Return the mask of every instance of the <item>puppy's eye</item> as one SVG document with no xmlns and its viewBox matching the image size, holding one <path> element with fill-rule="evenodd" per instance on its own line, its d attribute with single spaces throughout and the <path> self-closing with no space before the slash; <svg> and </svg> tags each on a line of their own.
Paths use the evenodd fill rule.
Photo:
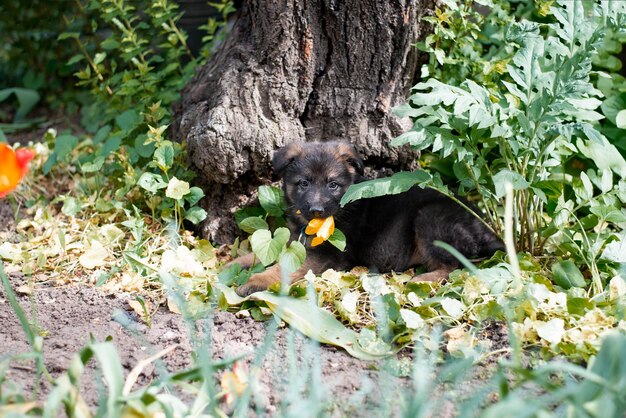
<svg viewBox="0 0 626 418">
<path fill-rule="evenodd" d="M 302 188 L 308 188 L 310 186 L 310 182 L 306 180 L 300 180 L 298 183 L 298 185 Z"/>
<path fill-rule="evenodd" d="M 339 186 L 337 182 L 333 181 L 332 181 L 328 183 L 328 188 L 332 190 L 334 190 L 338 188 Z"/>
</svg>

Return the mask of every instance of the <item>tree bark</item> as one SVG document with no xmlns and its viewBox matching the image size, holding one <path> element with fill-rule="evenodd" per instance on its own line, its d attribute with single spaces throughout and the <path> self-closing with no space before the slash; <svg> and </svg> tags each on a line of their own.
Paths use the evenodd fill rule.
<svg viewBox="0 0 626 418">
<path fill-rule="evenodd" d="M 206 192 L 205 205 L 210 215 L 202 228 L 203 235 L 216 242 L 231 242 L 237 231 L 231 212 L 246 202 L 258 185 L 268 181 L 271 172 L 270 161 L 273 150 L 290 142 L 345 139 L 353 143 L 368 165 L 376 167 L 406 168 L 415 162 L 415 154 L 388 147 L 389 141 L 410 127 L 412 123 L 399 119 L 390 112 L 392 107 L 403 102 L 415 80 L 419 53 L 412 45 L 427 31 L 419 19 L 434 8 L 434 0 L 306 0 L 278 1 L 246 0 L 229 36 L 208 63 L 200 68 L 183 92 L 173 127 L 176 137 L 186 139 L 190 161 L 199 173 L 199 182 Z"/>
</svg>

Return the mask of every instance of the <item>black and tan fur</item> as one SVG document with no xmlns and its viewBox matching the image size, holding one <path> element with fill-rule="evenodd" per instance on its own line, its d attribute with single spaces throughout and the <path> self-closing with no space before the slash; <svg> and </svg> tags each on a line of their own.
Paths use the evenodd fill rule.
<svg viewBox="0 0 626 418">
<path fill-rule="evenodd" d="M 339 202 L 350 185 L 363 181 L 363 162 L 350 144 L 342 142 L 292 143 L 276 151 L 273 158 L 274 173 L 283 179 L 283 185 L 288 205 L 287 217 L 292 239 L 298 240 L 310 219 L 334 216 L 336 227 L 346 235 L 347 241 L 345 253 L 326 242 L 316 247 L 309 246 L 311 238 L 307 239 L 307 255 L 304 265 L 290 277 L 292 281 L 303 277 L 309 270 L 319 274 L 327 269 L 346 270 L 356 266 L 365 266 L 376 272 L 404 271 L 419 264 L 429 271 L 414 279 L 436 281 L 445 279 L 450 272 L 459 267 L 458 261 L 446 251 L 432 244 L 438 240 L 450 244 L 468 258 L 486 257 L 503 248 L 503 244 L 486 226 L 458 204 L 436 191 L 415 187 L 404 193 L 360 200 L 341 208 Z M 248 283 L 238 288 L 237 293 L 244 296 L 263 289 L 281 280 L 280 268 L 276 265 L 263 272 L 252 276 Z M 234 260 L 248 268 L 255 258 L 250 255 Z"/>
</svg>

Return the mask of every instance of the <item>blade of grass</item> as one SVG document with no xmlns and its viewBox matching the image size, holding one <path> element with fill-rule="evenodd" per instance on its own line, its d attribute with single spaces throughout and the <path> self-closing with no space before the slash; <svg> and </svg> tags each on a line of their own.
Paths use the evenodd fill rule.
<svg viewBox="0 0 626 418">
<path fill-rule="evenodd" d="M 4 270 L 4 264 L 0 262 L 0 276 L 7 299 L 19 320 L 29 343 L 34 349 L 35 341 L 35 334 L 29 321 L 24 311 L 18 302 L 15 294 L 8 278 Z"/>
</svg>

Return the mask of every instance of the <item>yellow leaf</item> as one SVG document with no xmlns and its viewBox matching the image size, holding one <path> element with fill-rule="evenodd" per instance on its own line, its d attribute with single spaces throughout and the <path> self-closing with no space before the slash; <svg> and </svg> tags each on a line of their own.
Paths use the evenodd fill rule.
<svg viewBox="0 0 626 418">
<path fill-rule="evenodd" d="M 100 242 L 96 240 L 92 240 L 90 243 L 90 248 L 84 254 L 79 257 L 79 262 L 84 268 L 89 269 L 93 269 L 105 265 L 105 260 L 108 256 L 108 252 L 106 248 Z"/>
<path fill-rule="evenodd" d="M 181 314 L 182 312 L 180 308 L 179 308 L 177 304 L 173 299 L 168 297 L 167 300 L 167 306 L 169 310 L 173 313 L 177 314 Z"/>
</svg>

